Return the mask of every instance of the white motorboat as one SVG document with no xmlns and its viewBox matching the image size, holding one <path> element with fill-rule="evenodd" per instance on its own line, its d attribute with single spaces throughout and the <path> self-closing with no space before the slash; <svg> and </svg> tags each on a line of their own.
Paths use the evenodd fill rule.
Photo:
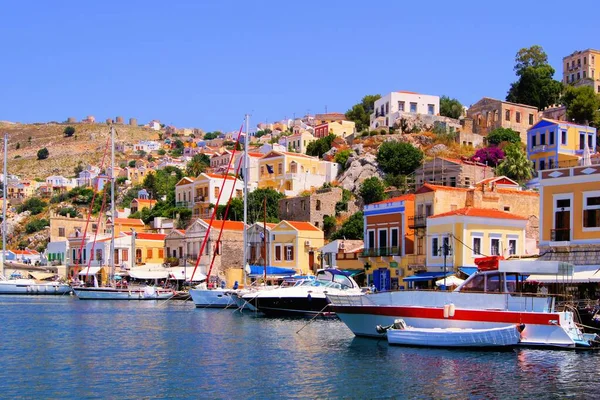
<svg viewBox="0 0 600 400">
<path fill-rule="evenodd" d="M 491 348 L 511 346 L 517 345 L 520 341 L 521 337 L 521 332 L 525 326 L 523 325 L 508 325 L 503 327 L 483 329 L 463 328 L 416 328 L 407 326 L 403 319 L 396 319 L 394 324 L 388 327 L 377 326 L 376 331 L 387 335 L 388 344 L 399 345 L 433 347 L 462 347 Z"/>
<path fill-rule="evenodd" d="M 73 290 L 77 297 L 82 300 L 164 300 L 169 299 L 175 295 L 174 290 L 160 287 L 150 286 L 142 286 L 140 287 L 123 288 L 109 287 L 74 287 Z"/>
<path fill-rule="evenodd" d="M 597 338 L 595 334 L 585 334 L 575 323 L 573 311 L 559 310 L 555 307 L 555 299 L 551 295 L 524 292 L 526 276 L 533 274 L 546 274 L 559 275 L 573 273 L 573 266 L 565 263 L 542 261 L 496 261 L 495 266 L 480 270 L 472 275 L 453 292 L 413 290 L 375 293 L 362 296 L 354 296 L 337 293 L 327 294 L 333 310 L 356 336 L 382 337 L 376 330 L 377 325 L 386 326 L 391 325 L 398 317 L 404 319 L 409 326 L 416 328 L 428 328 L 491 329 L 513 325 L 526 324 L 519 345 L 570 348 L 592 346 Z M 448 307 L 453 304 L 453 313 L 447 312 Z"/>
<path fill-rule="evenodd" d="M 196 288 L 190 289 L 189 293 L 194 303 L 197 308 L 225 308 L 235 306 L 235 302 L 232 296 L 231 290 L 222 288 L 207 288 L 205 284 L 200 284 Z"/>
</svg>

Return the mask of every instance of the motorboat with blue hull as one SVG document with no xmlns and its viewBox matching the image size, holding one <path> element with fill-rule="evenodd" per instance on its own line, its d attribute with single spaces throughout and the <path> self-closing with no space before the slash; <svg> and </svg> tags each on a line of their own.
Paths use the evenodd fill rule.
<svg viewBox="0 0 600 400">
<path fill-rule="evenodd" d="M 361 295 L 362 291 L 356 282 L 345 272 L 335 269 L 324 269 L 317 272 L 316 279 L 305 280 L 294 286 L 281 288 L 244 295 L 242 298 L 253 307 L 266 316 L 278 317 L 295 316 L 334 315 L 328 309 L 329 301 L 326 294 L 352 293 L 356 295 Z"/>
</svg>

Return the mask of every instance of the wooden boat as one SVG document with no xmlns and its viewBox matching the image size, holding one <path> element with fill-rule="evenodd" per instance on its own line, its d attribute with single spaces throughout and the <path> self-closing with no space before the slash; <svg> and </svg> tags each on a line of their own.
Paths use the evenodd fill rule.
<svg viewBox="0 0 600 400">
<path fill-rule="evenodd" d="M 501 327 L 481 329 L 465 328 L 416 328 L 407 326 L 403 319 L 397 319 L 390 327 L 384 327 L 378 326 L 377 331 L 382 333 L 387 332 L 387 339 L 389 344 L 398 345 L 436 347 L 469 347 L 486 348 L 512 346 L 519 344 L 522 330 L 524 329 L 524 325 L 509 325 Z"/>
</svg>

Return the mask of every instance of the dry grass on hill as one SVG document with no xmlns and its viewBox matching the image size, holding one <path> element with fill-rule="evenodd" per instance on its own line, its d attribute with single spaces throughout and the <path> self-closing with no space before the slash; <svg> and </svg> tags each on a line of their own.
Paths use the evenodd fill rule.
<svg viewBox="0 0 600 400">
<path fill-rule="evenodd" d="M 16 124 L 0 122 L 0 133 L 8 133 L 9 137 L 8 156 L 8 172 L 29 179 L 39 178 L 43 179 L 48 175 L 57 174 L 69 177 L 74 175 L 73 171 L 79 161 L 99 165 L 102 159 L 107 139 L 111 133 L 107 124 L 58 124 L 54 123 L 42 124 Z M 121 140 L 132 143 L 142 140 L 158 140 L 158 132 L 146 128 L 123 125 L 116 125 L 116 141 Z M 49 150 L 49 157 L 44 160 L 37 160 L 37 151 L 45 147 Z M 66 126 L 73 126 L 76 130 L 75 134 L 71 137 L 64 136 L 63 132 Z M 124 158 L 124 154 L 116 154 L 117 162 Z M 105 166 L 109 166 L 110 158 L 106 158 Z"/>
</svg>

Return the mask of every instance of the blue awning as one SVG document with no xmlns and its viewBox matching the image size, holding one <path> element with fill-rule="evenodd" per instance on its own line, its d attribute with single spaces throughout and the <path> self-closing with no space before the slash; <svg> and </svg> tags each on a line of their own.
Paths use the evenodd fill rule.
<svg viewBox="0 0 600 400">
<path fill-rule="evenodd" d="M 460 271 L 469 276 L 477 272 L 478 267 L 460 267 L 459 270 Z"/>
<path fill-rule="evenodd" d="M 425 273 L 419 274 L 404 278 L 404 282 L 409 281 L 415 282 L 428 281 L 436 279 L 436 280 L 445 276 L 448 276 L 453 274 L 453 272 L 446 272 L 448 273 L 440 272 L 429 272 Z"/>
<path fill-rule="evenodd" d="M 279 267 L 271 266 L 267 266 L 266 274 L 269 276 L 291 276 L 297 274 L 296 270 L 288 268 Z M 264 276 L 264 266 L 254 265 L 250 265 L 250 272 L 249 276 Z"/>
</svg>

